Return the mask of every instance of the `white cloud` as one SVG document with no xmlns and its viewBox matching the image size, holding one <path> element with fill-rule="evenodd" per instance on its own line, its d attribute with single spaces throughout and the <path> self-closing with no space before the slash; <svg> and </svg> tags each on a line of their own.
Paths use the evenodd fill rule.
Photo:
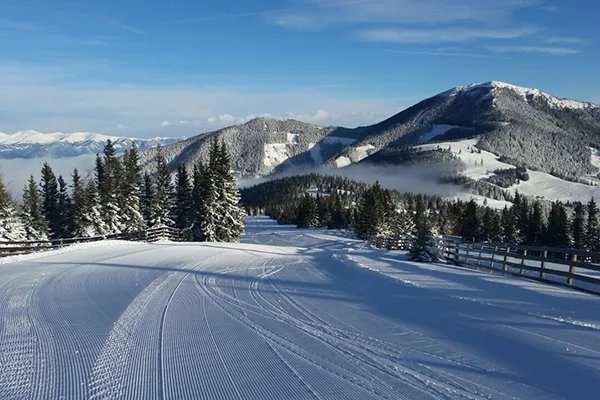
<svg viewBox="0 0 600 400">
<path fill-rule="evenodd" d="M 412 29 L 408 28 L 388 29 L 378 29 L 362 30 L 357 33 L 357 37 L 363 41 L 408 44 L 434 43 L 449 42 L 467 42 L 482 39 L 516 39 L 525 37 L 535 33 L 537 29 L 531 28 L 481 29 L 454 27 L 449 28 L 429 29 Z"/>
<path fill-rule="evenodd" d="M 552 55 L 568 55 L 577 54 L 581 51 L 574 49 L 561 47 L 539 46 L 490 46 L 488 47 L 492 52 L 503 53 L 540 53 Z"/>
<path fill-rule="evenodd" d="M 185 136 L 230 125 L 257 116 L 268 115 L 300 119 L 308 122 L 334 125 L 355 126 L 373 123 L 396 113 L 422 99 L 422 96 L 380 98 L 354 97 L 332 93 L 326 88 L 301 89 L 285 91 L 240 91 L 226 87 L 112 85 L 60 86 L 54 82 L 55 77 L 70 72 L 56 67 L 47 68 L 22 64 L 9 66 L 0 64 L 0 86 L 4 92 L 0 99 L 0 130 L 8 133 L 20 130 L 32 129 L 43 132 L 54 131 L 70 132 L 75 131 L 89 131 L 117 134 L 117 125 L 128 126 L 127 135 L 140 137 L 163 136 Z"/>
<path fill-rule="evenodd" d="M 420 23 L 428 25 L 447 24 L 462 22 L 482 22 L 487 24 L 491 21 L 498 22 L 504 20 L 517 10 L 542 4 L 542 0 L 515 0 L 493 1 L 469 0 L 375 0 L 359 1 L 337 0 L 303 0 L 292 2 L 298 7 L 287 11 L 264 13 L 264 17 L 268 22 L 280 26 L 293 29 L 316 29 L 334 25 L 383 24 L 409 24 Z"/>
</svg>

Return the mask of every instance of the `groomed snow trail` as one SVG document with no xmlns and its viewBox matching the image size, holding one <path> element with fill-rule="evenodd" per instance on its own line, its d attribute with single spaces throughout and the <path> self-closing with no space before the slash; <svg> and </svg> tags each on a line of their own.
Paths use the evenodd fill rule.
<svg viewBox="0 0 600 400">
<path fill-rule="evenodd" d="M 518 279 L 442 265 L 426 265 L 407 262 L 403 253 L 376 250 L 340 231 L 302 230 L 280 226 L 265 218 L 248 218 L 247 234 L 241 244 L 154 244 L 115 242 L 74 246 L 63 251 L 4 261 L 0 268 L 0 399 L 436 399 L 600 399 L 600 297 Z"/>
</svg>

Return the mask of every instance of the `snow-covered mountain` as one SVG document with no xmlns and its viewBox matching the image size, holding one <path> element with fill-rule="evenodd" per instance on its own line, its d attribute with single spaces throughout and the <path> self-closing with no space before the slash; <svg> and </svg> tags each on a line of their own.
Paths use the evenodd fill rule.
<svg viewBox="0 0 600 400">
<path fill-rule="evenodd" d="M 502 156 L 507 157 L 532 169 L 575 177 L 597 172 L 597 168 L 591 162 L 589 147 L 600 148 L 600 106 L 585 102 L 558 98 L 536 89 L 524 88 L 500 82 L 493 82 L 457 87 L 427 99 L 376 125 L 354 129 L 348 133 L 358 140 L 325 163 L 332 167 L 341 166 L 360 161 L 368 156 L 376 154 L 372 162 L 396 162 L 397 148 L 433 141 L 442 141 L 480 137 L 477 147 Z"/>
<path fill-rule="evenodd" d="M 113 141 L 117 151 L 123 151 L 131 146 L 134 141 L 140 149 L 144 149 L 173 143 L 182 140 L 178 138 L 158 138 L 144 139 L 110 136 L 89 132 L 61 133 L 42 133 L 31 130 L 17 132 L 13 134 L 0 133 L 0 159 L 9 159 L 22 158 L 29 159 L 43 157 L 55 158 L 72 157 L 85 154 L 92 154 L 101 152 L 107 140 Z"/>
</svg>

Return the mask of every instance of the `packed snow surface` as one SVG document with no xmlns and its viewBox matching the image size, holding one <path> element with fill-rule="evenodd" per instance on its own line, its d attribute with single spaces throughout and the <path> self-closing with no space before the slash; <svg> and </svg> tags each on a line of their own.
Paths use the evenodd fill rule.
<svg viewBox="0 0 600 400">
<path fill-rule="evenodd" d="M 540 283 L 443 265 L 425 265 L 406 261 L 403 253 L 376 250 L 340 231 L 304 230 L 281 226 L 263 218 L 248 219 L 248 231 L 241 244 L 157 244 L 109 242 L 92 246 L 79 245 L 60 251 L 18 258 L 0 266 L 0 398 L 5 399 L 368 399 L 600 399 L 600 298 Z"/>
</svg>

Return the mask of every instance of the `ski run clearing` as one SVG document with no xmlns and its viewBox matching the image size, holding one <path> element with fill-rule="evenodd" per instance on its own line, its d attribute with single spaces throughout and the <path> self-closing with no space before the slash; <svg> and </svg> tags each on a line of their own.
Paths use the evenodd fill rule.
<svg viewBox="0 0 600 400">
<path fill-rule="evenodd" d="M 377 250 L 341 231 L 303 230 L 277 225 L 266 218 L 250 218 L 242 244 L 143 243 L 111 242 L 77 245 L 54 252 L 3 259 L 0 268 L 0 399 L 12 399 L 524 399 L 600 399 L 600 297 L 521 279 L 443 265 L 429 265 L 407 262 L 404 253 Z"/>
</svg>

